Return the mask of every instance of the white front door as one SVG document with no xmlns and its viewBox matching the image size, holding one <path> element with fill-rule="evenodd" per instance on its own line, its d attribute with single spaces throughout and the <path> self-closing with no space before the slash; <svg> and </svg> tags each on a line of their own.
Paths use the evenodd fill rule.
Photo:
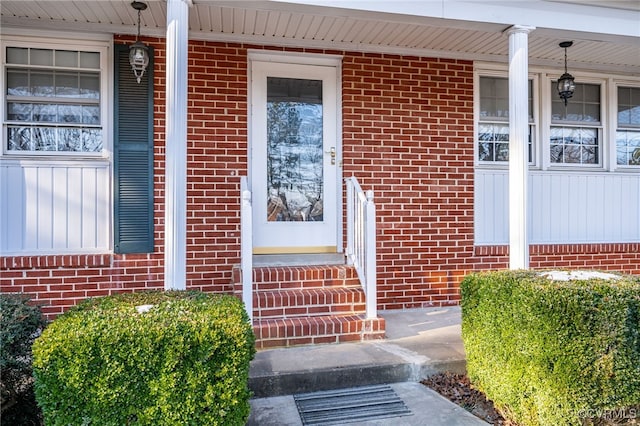
<svg viewBox="0 0 640 426">
<path fill-rule="evenodd" d="M 257 254 L 298 253 L 336 253 L 338 245 L 338 207 L 339 139 L 337 123 L 337 68 L 333 66 L 308 65 L 272 62 L 251 61 L 251 152 L 250 167 L 253 213 L 253 251 Z"/>
</svg>

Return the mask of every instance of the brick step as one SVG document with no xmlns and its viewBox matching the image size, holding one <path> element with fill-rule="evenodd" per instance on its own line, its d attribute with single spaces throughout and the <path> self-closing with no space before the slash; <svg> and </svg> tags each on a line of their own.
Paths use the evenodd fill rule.
<svg viewBox="0 0 640 426">
<path fill-rule="evenodd" d="M 331 316 L 323 316 L 292 318 L 264 319 L 254 320 L 254 333 L 256 337 L 256 349 L 265 349 L 277 347 L 286 347 L 298 345 L 322 344 L 361 341 L 385 338 L 385 325 L 384 318 L 366 319 L 364 315 L 333 315 Z"/>
<path fill-rule="evenodd" d="M 264 319 L 271 318 L 289 318 L 337 314 L 341 315 L 348 314 L 359 314 L 365 312 L 365 298 L 363 289 L 359 286 L 318 288 L 287 290 L 269 290 L 255 292 L 253 297 L 254 311 L 254 318 Z"/>
<path fill-rule="evenodd" d="M 354 268 L 344 265 L 312 265 L 308 266 L 284 266 L 254 267 L 253 274 L 254 291 L 300 289 L 335 287 L 345 287 L 358 286 L 359 282 Z"/>
</svg>

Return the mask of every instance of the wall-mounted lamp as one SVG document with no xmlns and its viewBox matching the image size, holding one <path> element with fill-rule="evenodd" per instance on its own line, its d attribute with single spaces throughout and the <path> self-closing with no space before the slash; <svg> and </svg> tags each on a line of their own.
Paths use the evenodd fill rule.
<svg viewBox="0 0 640 426">
<path fill-rule="evenodd" d="M 558 95 L 562 98 L 566 107 L 568 99 L 572 97 L 575 89 L 575 80 L 573 76 L 567 72 L 567 48 L 572 46 L 573 42 L 571 41 L 565 41 L 560 43 L 559 42 L 559 46 L 565 50 L 564 54 L 564 58 L 565 70 L 563 75 L 558 79 L 557 84 Z"/>
<path fill-rule="evenodd" d="M 129 57 L 130 64 L 139 84 L 143 75 L 149 63 L 149 56 L 148 47 L 143 43 L 139 41 L 140 33 L 140 13 L 148 7 L 146 3 L 138 1 L 134 1 L 130 4 L 138 13 L 137 31 L 136 42 L 130 46 Z"/>
</svg>

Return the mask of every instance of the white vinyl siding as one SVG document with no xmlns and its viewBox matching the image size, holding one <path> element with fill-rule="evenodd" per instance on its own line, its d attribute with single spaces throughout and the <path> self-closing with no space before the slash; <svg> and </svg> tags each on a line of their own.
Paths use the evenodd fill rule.
<svg viewBox="0 0 640 426">
<path fill-rule="evenodd" d="M 105 252 L 110 249 L 110 199 L 106 190 L 110 187 L 110 166 L 104 162 L 83 163 L 63 162 L 42 165 L 35 161 L 25 162 L 0 162 L 0 251 L 3 255 Z"/>
<path fill-rule="evenodd" d="M 640 242 L 640 174 L 623 173 L 579 172 L 572 173 L 541 171 L 531 171 L 529 183 L 529 232 L 531 244 L 603 243 L 608 242 Z M 504 170 L 476 170 L 475 177 L 476 186 L 475 207 L 475 243 L 479 245 L 508 244 L 508 172 Z"/>
</svg>

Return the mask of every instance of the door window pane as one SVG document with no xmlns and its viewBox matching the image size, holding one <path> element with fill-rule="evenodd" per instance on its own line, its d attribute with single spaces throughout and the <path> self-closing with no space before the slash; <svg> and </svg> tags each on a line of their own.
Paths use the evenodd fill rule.
<svg viewBox="0 0 640 426">
<path fill-rule="evenodd" d="M 323 130 L 322 81 L 267 77 L 267 198 L 267 221 L 323 221 Z"/>
</svg>

